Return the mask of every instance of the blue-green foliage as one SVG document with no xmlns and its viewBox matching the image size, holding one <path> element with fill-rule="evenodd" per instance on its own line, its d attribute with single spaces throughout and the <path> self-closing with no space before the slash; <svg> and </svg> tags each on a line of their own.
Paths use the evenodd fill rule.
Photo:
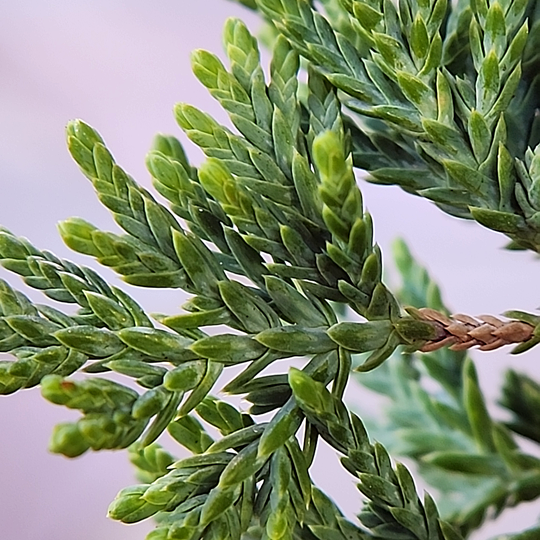
<svg viewBox="0 0 540 540">
<path fill-rule="evenodd" d="M 395 257 L 405 283 L 396 295 L 383 283 L 382 256 L 355 177 L 355 168 L 367 171 L 371 182 L 401 185 L 406 191 L 429 198 L 449 214 L 470 218 L 510 236 L 514 247 L 539 250 L 540 172 L 538 114 L 538 8 L 533 0 L 460 1 L 451 5 L 444 0 L 322 0 L 239 0 L 265 17 L 273 50 L 268 80 L 261 65 L 257 40 L 239 19 L 225 23 L 224 42 L 228 67 L 212 52 L 193 52 L 193 73 L 229 114 L 232 130 L 190 104 L 175 105 L 177 124 L 208 158 L 199 168 L 192 166 L 177 138 L 158 135 L 146 161 L 155 189 L 169 204 L 163 205 L 117 164 L 98 132 L 80 120 L 67 125 L 67 143 L 70 153 L 124 233 L 104 232 L 80 217 L 60 223 L 60 234 L 69 247 L 116 271 L 129 285 L 186 291 L 190 296 L 181 313 L 148 315 L 126 291 L 109 285 L 94 271 L 59 258 L 0 228 L 0 264 L 54 301 L 76 305 L 69 315 L 48 305 L 36 304 L 0 280 L 0 351 L 13 357 L 0 362 L 0 394 L 40 385 L 45 399 L 82 412 L 79 421 L 56 426 L 50 450 L 72 457 L 91 450 L 127 448 L 142 483 L 122 490 L 108 509 L 110 517 L 130 524 L 154 516 L 157 526 L 146 540 L 383 540 L 459 540 L 482 523 L 488 513 L 540 496 L 540 462 L 520 450 L 511 431 L 539 442 L 537 383 L 510 371 L 501 402 L 515 414 L 508 427 L 491 419 L 471 360 L 464 353 L 443 349 L 423 355 L 413 351 L 443 339 L 446 330 L 438 322 L 409 317 L 401 306 L 430 307 L 446 314 L 438 288 L 401 243 Z M 421 473 L 440 490 L 444 520 L 430 495 L 420 500 L 410 471 L 392 460 L 382 443 L 372 443 L 361 419 L 348 410 L 342 399 L 354 366 L 362 383 L 390 399 L 387 417 L 374 431 L 390 450 L 415 460 Z M 355 478 L 365 499 L 357 525 L 343 517 L 334 503 L 312 483 L 309 472 L 320 437 L 341 454 L 343 467 Z M 515 353 L 540 343 L 540 318 L 514 310 L 508 316 L 529 326 Z M 223 392 L 243 396 L 250 406 L 247 412 L 211 395 L 219 390 L 220 376 L 233 365 L 237 372 Z M 155 442 L 165 432 L 193 455 L 179 461 Z M 284 360 L 294 356 L 299 367 L 287 373 Z M 356 313 L 356 321 L 337 320 L 348 308 Z M 534 538 L 533 529 L 516 538 Z"/>
</svg>

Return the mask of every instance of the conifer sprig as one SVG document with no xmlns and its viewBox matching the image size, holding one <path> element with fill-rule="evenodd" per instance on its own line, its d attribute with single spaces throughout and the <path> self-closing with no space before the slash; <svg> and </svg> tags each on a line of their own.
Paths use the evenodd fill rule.
<svg viewBox="0 0 540 540">
<path fill-rule="evenodd" d="M 76 303 L 85 308 L 90 307 L 84 294 L 85 292 L 102 294 L 112 299 L 114 295 L 112 288 L 92 269 L 85 267 L 80 267 L 71 262 L 59 259 L 50 252 L 38 250 L 28 240 L 19 238 L 14 235 L 6 229 L 0 229 L 0 260 L 3 267 L 22 276 L 25 283 L 31 287 L 41 291 L 50 298 L 59 302 Z"/>
<path fill-rule="evenodd" d="M 538 460 L 520 451 L 511 431 L 538 441 L 538 387 L 525 377 L 510 372 L 502 401 L 515 415 L 507 427 L 491 418 L 473 366 L 462 350 L 478 345 L 484 351 L 514 342 L 519 353 L 539 343 L 540 317 L 520 311 L 507 312 L 510 321 L 448 316 L 437 287 L 401 244 L 397 260 L 407 283 L 400 302 L 383 282 L 383 259 L 353 171 L 355 166 L 369 171 L 374 182 L 400 184 L 408 191 L 433 199 L 446 212 L 472 218 L 511 237 L 515 246 L 537 249 L 539 151 L 521 144 L 507 110 L 527 126 L 527 141 L 535 140 L 535 38 L 526 31 L 539 27 L 534 7 L 518 0 L 448 4 L 443 0 L 390 2 L 339 0 L 241 0 L 248 7 L 260 10 L 275 28 L 270 80 L 266 81 L 256 40 L 239 20 L 228 20 L 224 35 L 228 67 L 214 54 L 197 50 L 192 57 L 195 75 L 229 114 L 232 130 L 188 104 L 175 107 L 177 123 L 208 157 L 198 169 L 191 165 L 175 137 L 158 135 L 146 161 L 156 189 L 170 204 L 172 213 L 117 165 L 98 132 L 80 120 L 68 124 L 67 137 L 71 154 L 125 234 L 107 233 L 76 217 L 61 223 L 59 232 L 70 247 L 114 269 L 130 285 L 184 290 L 191 295 L 181 313 L 154 315 L 161 328 L 124 292 L 105 283 L 94 271 L 61 260 L 2 229 L 0 233 L 0 262 L 53 300 L 81 306 L 74 315 L 35 303 L 0 281 L 0 351 L 13 354 L 15 361 L 0 361 L 0 394 L 39 384 L 46 399 L 82 412 L 80 420 L 55 428 L 51 450 L 73 457 L 88 450 L 128 448 L 143 483 L 122 490 L 109 508 L 110 517 L 129 523 L 155 516 L 157 527 L 147 539 L 365 540 L 369 538 L 416 540 L 458 540 L 482 523 L 488 513 L 540 496 Z M 459 502 L 445 522 L 429 494 L 420 500 L 410 473 L 379 443 L 372 444 L 360 418 L 346 409 L 343 398 L 352 367 L 361 372 L 380 369 L 362 381 L 391 398 L 391 426 L 400 441 L 388 440 L 388 447 L 416 460 L 427 477 Z M 366 499 L 358 526 L 344 518 L 331 500 L 313 485 L 309 473 L 319 437 L 338 451 Z M 242 365 L 243 369 L 223 389 L 250 402 L 249 413 L 211 396 L 225 368 Z M 194 455 L 177 461 L 154 441 L 165 431 Z M 299 356 L 300 370 L 264 372 L 272 363 Z M 356 312 L 361 320 L 339 322 L 335 302 Z M 442 387 L 440 395 L 431 394 L 421 383 L 429 377 Z M 455 472 L 460 473 L 465 497 L 456 497 Z M 107 379 L 109 371 L 131 380 L 124 384 Z M 308 84 L 298 83 L 305 65 Z M 86 378 L 66 378 L 80 369 Z M 264 423 L 257 417 L 273 413 Z M 220 433 L 211 437 L 208 425 Z"/>
<path fill-rule="evenodd" d="M 488 227 L 507 234 L 520 246 L 537 251 L 535 215 L 529 170 L 532 159 L 531 150 L 525 164 L 521 165 L 527 146 L 516 147 L 513 141 L 523 139 L 515 133 L 517 125 L 532 125 L 537 102 L 525 85 L 520 86 L 522 58 L 530 58 L 526 4 L 513 2 L 503 7 L 497 2 L 485 4 L 472 11 L 462 5 L 450 6 L 448 17 L 444 2 L 434 2 L 417 7 L 415 3 L 401 2 L 398 10 L 390 3 L 341 2 L 351 18 L 362 44 L 349 40 L 307 1 L 260 0 L 259 8 L 327 80 L 353 98 L 342 101 L 357 114 L 352 143 L 358 147 L 356 165 L 370 172 L 369 180 L 385 184 L 399 184 L 405 189 L 431 199 L 446 212 L 462 217 L 471 217 Z M 370 128 L 369 117 L 381 119 L 388 127 Z M 390 146 L 381 144 L 381 136 L 391 141 Z"/>
<path fill-rule="evenodd" d="M 507 384 L 503 404 L 515 411 L 516 421 L 505 426 L 494 420 L 488 412 L 473 363 L 465 354 L 465 349 L 460 346 L 456 348 L 436 348 L 423 355 L 397 355 L 375 372 L 355 378 L 358 382 L 390 399 L 383 426 L 378 418 L 371 430 L 393 454 L 406 456 L 415 460 L 423 477 L 442 494 L 441 511 L 465 536 L 482 524 L 491 509 L 497 516 L 506 508 L 538 496 L 540 488 L 537 459 L 521 450 L 511 432 L 524 433 L 524 425 L 530 426 L 526 431 L 532 438 L 537 422 L 528 412 L 538 392 L 526 377 L 510 371 L 507 379 L 515 384 Z M 401 300 L 428 311 L 440 315 L 448 312 L 442 301 L 438 286 L 412 256 L 406 245 L 400 241 L 395 245 L 395 256 L 405 287 L 397 294 Z M 433 382 L 437 383 L 442 390 L 433 391 Z M 407 409 L 402 408 L 405 400 L 408 404 Z"/>
<path fill-rule="evenodd" d="M 361 420 L 355 415 L 350 415 L 343 403 L 327 391 L 322 384 L 315 381 L 293 369 L 288 376 L 295 397 L 307 418 L 316 425 L 321 436 L 346 457 L 341 460 L 347 470 L 359 478 L 358 488 L 370 501 L 359 516 L 361 522 L 370 532 L 374 538 L 386 538 L 390 535 L 413 539 L 437 538 L 451 540 L 460 538 L 460 534 L 448 524 L 440 519 L 432 499 L 427 494 L 423 505 L 417 495 L 413 480 L 408 470 L 399 462 L 393 469 L 390 458 L 383 446 L 379 444 L 371 445 Z"/>
</svg>

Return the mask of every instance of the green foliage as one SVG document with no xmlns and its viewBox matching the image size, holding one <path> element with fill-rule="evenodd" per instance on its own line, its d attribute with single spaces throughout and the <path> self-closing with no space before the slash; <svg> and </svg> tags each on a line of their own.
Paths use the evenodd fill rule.
<svg viewBox="0 0 540 540">
<path fill-rule="evenodd" d="M 537 16 L 532 3 L 516 2 L 448 5 L 442 0 L 421 3 L 404 0 L 396 7 L 390 2 L 324 1 L 328 19 L 306 0 L 260 0 L 260 9 L 312 65 L 347 96 L 342 102 L 360 116 L 351 132 L 353 158 L 356 166 L 369 172 L 369 180 L 383 184 L 398 184 L 406 190 L 431 199 L 446 212 L 463 217 L 471 217 L 487 227 L 506 233 L 520 245 L 538 251 L 532 176 L 534 149 L 539 142 L 534 114 L 538 99 L 534 90 L 537 74 L 529 28 L 536 28 Z"/>
<path fill-rule="evenodd" d="M 46 400 L 81 411 L 79 421 L 56 426 L 50 449 L 73 458 L 89 450 L 127 448 L 142 483 L 122 490 L 109 508 L 110 517 L 130 524 L 154 516 L 157 526 L 147 540 L 365 540 L 372 538 L 403 540 L 460 540 L 504 508 L 540 497 L 540 461 L 520 450 L 514 432 L 540 443 L 540 385 L 524 375 L 509 371 L 501 402 L 514 416 L 506 425 L 492 419 L 472 361 L 462 349 L 478 342 L 464 340 L 450 349 L 441 348 L 451 331 L 487 331 L 481 327 L 452 324 L 438 287 L 400 241 L 394 255 L 403 280 L 403 290 L 393 293 L 383 282 L 382 255 L 355 176 L 355 169 L 367 171 L 370 182 L 399 185 L 408 192 L 428 198 L 451 215 L 470 218 L 513 239 L 513 247 L 540 251 L 540 170 L 538 8 L 534 0 L 477 2 L 346 0 L 239 0 L 264 16 L 273 39 L 269 80 L 260 63 L 258 41 L 241 21 L 232 19 L 225 24 L 224 45 L 228 66 L 212 53 L 196 50 L 191 58 L 194 74 L 229 115 L 231 129 L 189 104 L 176 104 L 175 116 L 180 128 L 207 156 L 200 168 L 192 166 L 177 138 L 158 135 L 146 161 L 156 191 L 169 203 L 170 211 L 117 164 L 98 132 L 80 120 L 68 123 L 67 142 L 70 153 L 124 233 L 103 232 L 80 217 L 61 222 L 59 232 L 68 246 L 112 269 L 129 285 L 183 290 L 191 295 L 180 313 L 148 315 L 125 291 L 108 285 L 96 272 L 59 258 L 0 228 L 0 264 L 54 301 L 78 306 L 69 315 L 48 305 L 36 304 L 0 280 L 0 351 L 14 358 L 0 361 L 0 394 L 39 385 Z M 319 438 L 335 449 L 365 498 L 357 525 L 343 517 L 334 503 L 312 483 L 309 472 Z M 353 368 L 360 383 L 387 397 L 387 416 L 370 429 L 385 445 L 371 442 L 361 418 L 348 410 L 342 399 Z M 518 354 L 540 343 L 540 316 L 512 310 L 506 314 L 528 337 L 508 336 Z M 389 451 L 415 461 L 420 474 L 439 491 L 441 512 L 429 494 L 420 499 L 409 469 L 390 458 Z M 239 365 L 223 393 L 242 396 L 251 405 L 247 413 L 214 396 L 223 370 Z M 165 432 L 193 455 L 178 461 L 155 442 Z M 281 359 L 298 358 L 298 364 L 287 372 Z M 418 317 L 428 307 L 442 320 Z M 107 378 L 112 372 L 128 379 L 125 385 Z M 533 538 L 539 531 L 533 528 L 513 538 Z"/>
<path fill-rule="evenodd" d="M 512 370 L 508 371 L 502 404 L 515 413 L 515 420 L 506 426 L 490 418 L 472 360 L 463 352 L 441 349 L 427 354 L 397 355 L 374 372 L 357 377 L 358 382 L 388 399 L 384 418 L 373 419 L 373 426 L 370 430 L 392 452 L 415 460 L 424 479 L 441 493 L 442 509 L 456 527 L 465 535 L 479 526 L 491 510 L 497 516 L 506 508 L 537 497 L 540 492 L 540 463 L 536 457 L 523 453 L 511 431 L 535 439 L 536 407 L 537 385 L 529 378 Z M 425 306 L 448 312 L 442 301 L 439 289 L 423 267 L 416 262 L 403 242 L 399 241 L 395 246 L 396 261 L 405 285 L 398 295 L 401 300 L 416 306 Z"/>
</svg>

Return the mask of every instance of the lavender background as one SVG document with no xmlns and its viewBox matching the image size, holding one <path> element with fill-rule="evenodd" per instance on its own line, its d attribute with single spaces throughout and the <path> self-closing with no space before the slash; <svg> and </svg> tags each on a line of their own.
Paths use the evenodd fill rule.
<svg viewBox="0 0 540 540">
<path fill-rule="evenodd" d="M 29 237 L 35 245 L 90 266 L 92 262 L 65 249 L 56 231 L 56 222 L 76 214 L 107 230 L 116 227 L 67 153 L 63 130 L 68 119 L 80 117 L 99 130 L 120 164 L 146 186 L 151 185 L 143 161 L 154 134 L 160 131 L 182 136 L 174 121 L 171 107 L 178 101 L 189 102 L 225 121 L 225 115 L 190 72 L 189 52 L 200 47 L 221 54 L 221 28 L 227 16 L 241 16 L 255 31 L 259 23 L 246 9 L 224 0 L 130 0 L 48 0 L 0 1 L 0 223 L 17 234 Z M 136 482 L 123 452 L 88 454 L 74 461 L 46 453 L 50 431 L 57 422 L 77 418 L 77 414 L 43 401 L 36 389 L 0 398 L 0 537 L 22 540 L 108 540 L 140 539 L 154 527 L 149 523 L 128 527 L 105 519 L 106 508 L 119 489 Z M 535 310 L 540 303 L 537 276 L 539 263 L 532 254 L 503 251 L 505 238 L 480 226 L 448 217 L 427 202 L 407 195 L 396 188 L 384 188 L 362 184 L 366 206 L 374 216 L 377 240 L 390 260 L 390 242 L 398 235 L 407 239 L 415 254 L 428 265 L 433 276 L 444 284 L 444 297 L 457 310 L 472 314 L 499 313 L 512 308 Z M 348 516 L 353 516 L 360 500 L 351 477 L 344 473 L 333 453 L 323 449 L 315 464 L 314 479 L 334 496 Z M 536 362 L 537 350 L 512 358 L 504 352 L 475 353 L 483 387 L 489 397 L 495 401 L 503 368 L 509 365 L 540 377 Z M 476 540 L 515 529 L 533 522 L 539 506 L 530 504 L 508 513 Z M 182 300 L 178 292 L 131 290 L 149 311 L 176 312 Z M 366 397 L 354 386 L 349 393 L 351 400 L 362 403 Z M 194 163 L 202 160 L 200 151 L 188 145 Z M 19 286 L 19 279 L 0 270 L 0 276 Z M 34 299 L 43 301 L 36 292 L 25 291 Z M 113 280 L 113 275 L 105 269 L 101 274 Z"/>
</svg>

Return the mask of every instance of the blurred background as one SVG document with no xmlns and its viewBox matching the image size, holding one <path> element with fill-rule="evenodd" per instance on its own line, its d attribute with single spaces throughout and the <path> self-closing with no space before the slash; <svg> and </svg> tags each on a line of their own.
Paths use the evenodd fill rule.
<svg viewBox="0 0 540 540">
<path fill-rule="evenodd" d="M 227 0 L 98 0 L 0 1 L 0 223 L 18 235 L 28 237 L 38 247 L 92 267 L 93 261 L 68 251 L 57 234 L 56 222 L 77 215 L 104 229 L 116 230 L 115 224 L 97 200 L 90 185 L 71 160 L 65 147 L 64 126 L 68 120 L 79 117 L 99 130 L 117 161 L 145 187 L 151 184 L 143 162 L 155 132 L 172 133 L 185 141 L 173 118 L 172 105 L 180 101 L 191 103 L 226 123 L 226 116 L 190 71 L 190 51 L 201 47 L 221 55 L 221 29 L 227 16 L 241 16 L 255 32 L 260 23 L 249 11 Z M 88 454 L 74 461 L 47 453 L 46 447 L 53 425 L 77 417 L 77 413 L 46 403 L 35 389 L 0 398 L 0 537 L 21 540 L 114 540 L 142 539 L 153 526 L 150 522 L 128 527 L 106 519 L 107 506 L 121 488 L 136 482 L 124 452 Z M 540 304 L 537 276 L 540 263 L 533 254 L 504 251 L 506 238 L 482 227 L 446 216 L 428 202 L 403 193 L 398 189 L 362 184 L 365 203 L 374 218 L 377 239 L 389 264 L 392 239 L 404 236 L 416 256 L 427 265 L 432 275 L 443 285 L 444 298 L 454 310 L 471 314 L 499 314 L 508 309 L 535 310 Z M 332 495 L 350 518 L 357 512 L 360 499 L 352 478 L 343 471 L 333 453 L 323 448 L 317 460 L 313 478 Z M 505 352 L 475 353 L 483 389 L 495 403 L 504 367 L 511 365 L 534 376 L 540 376 L 536 349 L 515 358 Z M 508 513 L 475 539 L 479 540 L 533 523 L 538 513 L 538 505 L 529 505 Z M 179 292 L 130 290 L 149 311 L 177 313 L 183 297 Z M 186 146 L 195 165 L 202 160 L 202 154 L 188 142 Z M 351 400 L 362 404 L 362 392 L 353 385 L 348 394 Z M 0 269 L 0 277 L 23 289 L 20 280 Z M 23 290 L 36 301 L 44 301 L 35 291 Z M 103 269 L 102 275 L 114 280 L 112 273 Z M 499 418 L 504 413 L 492 408 Z"/>
</svg>

